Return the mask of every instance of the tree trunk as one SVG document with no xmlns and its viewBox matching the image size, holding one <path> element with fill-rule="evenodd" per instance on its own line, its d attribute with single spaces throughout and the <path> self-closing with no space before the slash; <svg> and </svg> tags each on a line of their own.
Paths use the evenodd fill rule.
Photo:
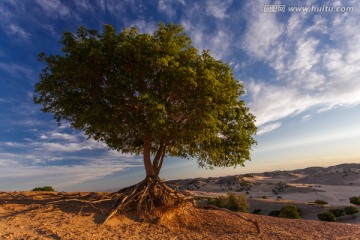
<svg viewBox="0 0 360 240">
<path fill-rule="evenodd" d="M 151 154 L 150 143 L 150 139 L 148 135 L 145 135 L 144 138 L 144 154 L 143 152 L 144 159 L 144 163 L 146 174 L 146 178 L 155 178 L 157 177 L 156 172 L 153 165 L 151 161 Z"/>
</svg>

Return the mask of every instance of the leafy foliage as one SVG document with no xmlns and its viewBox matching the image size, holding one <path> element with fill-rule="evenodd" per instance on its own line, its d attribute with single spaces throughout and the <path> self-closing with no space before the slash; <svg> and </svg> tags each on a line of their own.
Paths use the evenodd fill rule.
<svg viewBox="0 0 360 240">
<path fill-rule="evenodd" d="M 259 214 L 263 211 L 260 209 L 255 209 L 251 212 L 254 214 Z"/>
<path fill-rule="evenodd" d="M 352 197 L 349 199 L 350 203 L 354 204 L 355 205 L 360 205 L 360 196 L 354 196 L 356 197 Z"/>
<path fill-rule="evenodd" d="M 239 212 L 247 212 L 249 208 L 249 206 L 247 202 L 245 197 L 242 195 L 237 196 L 233 193 L 228 193 L 227 197 L 221 196 L 217 198 L 210 199 L 209 198 L 208 203 L 216 206 L 220 208 L 226 208 L 232 211 Z"/>
<path fill-rule="evenodd" d="M 320 206 L 328 204 L 328 202 L 324 200 L 315 200 L 315 204 L 320 205 Z"/>
<path fill-rule="evenodd" d="M 344 213 L 347 215 L 353 215 L 359 212 L 358 208 L 354 206 L 348 206 L 344 208 Z"/>
<path fill-rule="evenodd" d="M 336 218 L 338 218 L 345 215 L 344 209 L 329 209 L 329 212 L 333 214 Z"/>
<path fill-rule="evenodd" d="M 31 190 L 34 191 L 55 191 L 53 187 L 49 186 L 46 186 L 42 187 L 37 187 Z"/>
<path fill-rule="evenodd" d="M 279 217 L 280 213 L 280 210 L 273 210 L 267 215 L 275 217 Z"/>
<path fill-rule="evenodd" d="M 284 218 L 296 219 L 300 219 L 301 218 L 300 215 L 301 210 L 299 207 L 288 205 L 290 206 L 285 206 L 283 207 L 279 210 L 275 210 L 271 211 L 268 215 L 270 216 Z"/>
<path fill-rule="evenodd" d="M 301 219 L 300 215 L 301 209 L 297 207 L 293 206 L 285 206 L 280 209 L 279 217 L 282 218 Z"/>
<path fill-rule="evenodd" d="M 53 113 L 55 118 L 59 123 L 63 120 L 69 121 L 72 127 L 84 131 L 87 136 L 96 140 L 103 141 L 111 148 L 126 153 L 144 154 L 144 162 L 147 174 L 158 176 L 164 156 L 177 156 L 185 158 L 196 157 L 201 167 L 237 166 L 250 159 L 250 150 L 255 141 L 252 137 L 256 130 L 254 117 L 239 97 L 244 93 L 243 84 L 235 80 L 230 65 L 214 59 L 207 50 L 199 54 L 196 48 L 192 46 L 191 39 L 186 35 L 182 26 L 171 24 L 159 24 L 158 29 L 151 35 L 138 33 L 137 28 L 124 29 L 117 35 L 113 26 L 105 25 L 102 33 L 80 27 L 76 34 L 64 31 L 61 43 L 63 44 L 62 55 L 47 55 L 43 53 L 38 57 L 47 64 L 40 75 L 40 80 L 35 86 L 34 102 L 42 105 L 42 111 Z M 153 162 L 150 161 L 150 156 L 154 156 Z"/>
<path fill-rule="evenodd" d="M 331 222 L 336 221 L 336 218 L 333 213 L 329 212 L 323 212 L 325 213 L 321 213 L 317 214 L 318 219 L 321 221 L 326 221 Z"/>
</svg>

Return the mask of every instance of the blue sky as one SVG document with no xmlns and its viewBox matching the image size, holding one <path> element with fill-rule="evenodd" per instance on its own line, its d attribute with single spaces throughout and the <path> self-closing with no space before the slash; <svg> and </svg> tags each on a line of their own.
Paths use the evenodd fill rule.
<svg viewBox="0 0 360 240">
<path fill-rule="evenodd" d="M 213 56 L 230 64 L 237 79 L 243 80 L 246 90 L 244 98 L 257 120 L 258 132 L 256 139 L 259 143 L 253 149 L 251 162 L 246 162 L 246 168 L 206 170 L 198 168 L 195 159 L 191 161 L 175 158 L 167 158 L 160 176 L 166 179 L 171 179 L 204 176 L 215 176 L 282 169 L 292 169 L 310 166 L 325 166 L 348 162 L 360 162 L 360 35 L 358 28 L 360 21 L 360 1 L 307 1 L 303 0 L 271 1 L 212 0 L 204 1 L 166 0 L 153 1 L 129 0 L 125 1 L 107 0 L 29 0 L 25 1 L 3 0 L 0 4 L 0 181 L 0 190 L 27 190 L 37 186 L 52 185 L 58 190 L 75 191 L 105 190 L 120 187 L 142 180 L 144 173 L 141 156 L 124 155 L 108 149 L 104 143 L 88 140 L 83 133 L 70 128 L 67 122 L 58 127 L 51 114 L 42 113 L 32 101 L 33 88 L 44 65 L 36 60 L 41 50 L 48 54 L 59 54 L 61 49 L 59 41 L 64 30 L 75 32 L 80 25 L 101 30 L 104 24 L 112 24 L 119 32 L 122 27 L 136 26 L 141 32 L 152 33 L 159 22 L 183 24 L 194 45 L 201 50 L 210 49 Z M 317 6 L 340 7 L 351 7 L 352 10 L 327 12 L 321 10 L 290 12 L 292 6 L 307 7 Z M 269 12 L 270 7 L 285 5 L 284 11 Z"/>
</svg>

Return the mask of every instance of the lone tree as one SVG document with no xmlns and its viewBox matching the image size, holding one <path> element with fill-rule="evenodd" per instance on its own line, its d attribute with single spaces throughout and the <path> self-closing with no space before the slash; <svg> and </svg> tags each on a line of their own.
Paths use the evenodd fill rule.
<svg viewBox="0 0 360 240">
<path fill-rule="evenodd" d="M 255 119 L 240 97 L 244 92 L 242 83 L 235 80 L 230 66 L 212 57 L 208 51 L 204 51 L 200 54 L 196 48 L 192 46 L 191 39 L 186 35 L 182 26 L 171 24 L 159 24 L 157 30 L 152 34 L 140 34 L 135 27 L 125 28 L 117 35 L 112 25 L 105 25 L 102 33 L 81 27 L 77 30 L 77 34 L 64 32 L 62 38 L 62 55 L 48 55 L 40 53 L 40 60 L 45 62 L 46 66 L 40 75 L 40 80 L 35 86 L 34 102 L 42 105 L 42 111 L 52 113 L 59 124 L 63 120 L 70 122 L 72 127 L 83 131 L 90 138 L 104 142 L 111 148 L 123 153 L 142 154 L 146 173 L 145 179 L 136 185 L 119 190 L 114 196 L 117 200 L 113 213 L 119 210 L 136 209 L 141 216 L 149 217 L 156 206 L 179 204 L 184 198 L 162 182 L 158 176 L 166 156 L 176 156 L 184 158 L 196 158 L 200 167 L 210 168 L 243 165 L 244 161 L 249 160 L 251 147 L 255 142 L 252 136 L 256 133 Z"/>
</svg>

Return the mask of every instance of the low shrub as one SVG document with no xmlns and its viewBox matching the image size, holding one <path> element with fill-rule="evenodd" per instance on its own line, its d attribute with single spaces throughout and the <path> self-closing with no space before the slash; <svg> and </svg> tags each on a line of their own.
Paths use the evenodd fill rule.
<svg viewBox="0 0 360 240">
<path fill-rule="evenodd" d="M 55 191 L 53 187 L 49 186 L 46 186 L 42 187 L 37 187 L 31 190 L 34 191 Z"/>
<path fill-rule="evenodd" d="M 281 210 L 274 210 L 272 211 L 267 215 L 275 217 L 279 217 L 280 211 Z"/>
<path fill-rule="evenodd" d="M 255 209 L 251 212 L 254 214 L 260 214 L 262 210 L 260 209 Z"/>
<path fill-rule="evenodd" d="M 325 213 L 321 213 L 317 214 L 318 219 L 321 221 L 325 221 L 330 222 L 336 221 L 336 217 L 330 212 L 323 212 Z"/>
<path fill-rule="evenodd" d="M 330 209 L 329 212 L 333 214 L 337 219 L 340 217 L 345 215 L 344 209 Z"/>
<path fill-rule="evenodd" d="M 356 197 L 352 197 L 349 199 L 350 203 L 354 204 L 355 205 L 360 205 L 360 196 L 354 196 Z"/>
<path fill-rule="evenodd" d="M 322 206 L 328 204 L 328 202 L 324 200 L 315 200 L 315 204 Z"/>
<path fill-rule="evenodd" d="M 222 208 L 226 208 L 232 211 L 239 212 L 247 212 L 249 208 L 249 206 L 247 202 L 245 197 L 242 195 L 237 196 L 233 193 L 229 193 L 226 197 L 221 196 L 217 198 L 211 199 L 208 200 L 208 203 L 216 206 Z"/>
<path fill-rule="evenodd" d="M 301 209 L 297 207 L 288 205 L 290 206 L 286 206 L 280 209 L 280 212 L 279 217 L 282 218 L 298 219 L 302 218 L 300 216 Z"/>
<path fill-rule="evenodd" d="M 344 213 L 347 215 L 353 215 L 359 212 L 360 211 L 356 208 L 358 207 L 352 206 L 348 206 L 344 208 Z"/>
</svg>

